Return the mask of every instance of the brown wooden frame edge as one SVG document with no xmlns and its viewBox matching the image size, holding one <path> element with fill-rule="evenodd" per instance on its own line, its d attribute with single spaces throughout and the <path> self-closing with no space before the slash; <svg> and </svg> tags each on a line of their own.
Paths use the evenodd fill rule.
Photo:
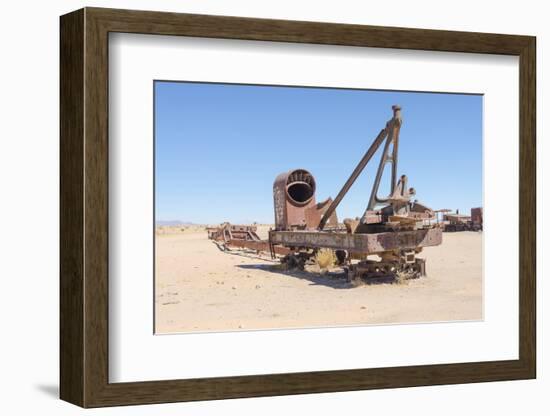
<svg viewBox="0 0 550 416">
<path fill-rule="evenodd" d="M 91 407 L 281 395 L 525 379 L 536 378 L 536 147 L 535 140 L 536 118 L 536 37 L 339 24 L 93 8 L 85 8 L 63 16 L 60 20 L 60 363 L 60 395 L 62 399 L 83 407 Z M 519 360 L 349 370 L 125 383 L 109 383 L 108 378 L 108 32 L 119 32 L 322 44 L 514 55 L 519 56 L 520 68 L 520 203 L 519 328 Z"/>
</svg>

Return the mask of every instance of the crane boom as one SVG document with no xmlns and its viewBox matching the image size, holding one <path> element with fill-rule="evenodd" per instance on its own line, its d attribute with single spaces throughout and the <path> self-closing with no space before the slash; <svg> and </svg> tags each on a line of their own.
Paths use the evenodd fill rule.
<svg viewBox="0 0 550 416">
<path fill-rule="evenodd" d="M 363 157 L 359 162 L 352 173 L 328 208 L 324 213 L 319 223 L 318 228 L 320 231 L 324 228 L 328 220 L 349 190 L 383 142 L 387 139 L 387 141 L 381 163 L 386 161 L 389 143 L 393 142 L 394 144 L 392 160 L 397 160 L 397 140 L 402 120 L 401 117 L 401 106 L 393 105 L 392 109 L 394 113 L 392 118 L 386 124 L 385 128 L 381 130 Z M 396 177 L 395 173 L 396 167 L 395 161 L 392 167 L 392 193 L 394 189 Z M 376 189 L 373 189 L 375 195 L 379 182 L 379 177 L 382 170 L 379 166 L 379 171 L 377 175 Z"/>
</svg>

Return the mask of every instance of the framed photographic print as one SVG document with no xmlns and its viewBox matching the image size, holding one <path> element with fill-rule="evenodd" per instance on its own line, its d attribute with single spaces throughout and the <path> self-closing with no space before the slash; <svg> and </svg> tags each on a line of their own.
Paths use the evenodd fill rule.
<svg viewBox="0 0 550 416">
<path fill-rule="evenodd" d="M 535 184 L 535 37 L 91 8 L 61 16 L 61 399 L 85 407 L 91 407 L 478 382 L 535 378 L 536 373 L 535 292 L 536 199 Z"/>
</svg>

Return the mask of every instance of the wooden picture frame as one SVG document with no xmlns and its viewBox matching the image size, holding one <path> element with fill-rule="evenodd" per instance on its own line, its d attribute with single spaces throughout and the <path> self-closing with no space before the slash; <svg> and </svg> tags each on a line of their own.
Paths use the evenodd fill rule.
<svg viewBox="0 0 550 416">
<path fill-rule="evenodd" d="M 60 219 L 60 395 L 62 399 L 83 407 L 93 407 L 328 392 L 536 378 L 536 155 L 535 142 L 536 114 L 535 65 L 536 42 L 535 37 L 523 36 L 275 20 L 92 8 L 86 8 L 62 16 L 60 22 L 61 37 L 60 64 L 61 68 L 60 119 L 61 146 L 60 161 L 61 212 Z M 110 383 L 108 377 L 108 171 L 108 34 L 116 32 L 286 42 L 509 55 L 519 56 L 520 78 L 519 102 L 520 140 L 518 148 L 520 161 L 519 256 L 519 359 L 515 360 L 313 372 L 121 383 Z"/>
</svg>

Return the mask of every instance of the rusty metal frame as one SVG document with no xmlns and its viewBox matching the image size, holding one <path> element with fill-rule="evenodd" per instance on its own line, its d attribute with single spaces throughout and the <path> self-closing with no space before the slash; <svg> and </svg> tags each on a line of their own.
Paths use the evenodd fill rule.
<svg viewBox="0 0 550 416">
<path fill-rule="evenodd" d="M 368 204 L 366 211 L 374 210 L 377 204 L 386 203 L 394 193 L 397 181 L 398 149 L 400 128 L 402 123 L 400 112 L 401 108 L 397 106 L 393 106 L 394 114 L 393 122 L 389 131 L 377 171 Z M 388 163 L 391 163 L 391 181 L 389 195 L 385 198 L 381 198 L 378 196 L 378 192 L 383 173 L 386 168 Z M 393 145 L 390 157 L 390 145 Z"/>
<path fill-rule="evenodd" d="M 318 230 L 323 230 L 327 222 L 351 187 L 363 171 L 382 143 L 387 139 L 386 145 L 384 150 L 384 154 L 380 163 L 379 172 L 381 177 L 381 169 L 385 159 L 384 155 L 387 153 L 388 147 L 391 142 L 397 143 L 398 135 L 398 130 L 395 131 L 397 123 L 400 127 L 401 121 L 400 106 L 393 106 L 394 115 L 380 132 L 353 171 L 335 198 L 327 209 L 322 217 L 318 226 Z M 396 178 L 396 168 L 397 163 L 393 163 L 392 172 L 392 187 L 391 191 L 393 194 Z M 377 174 L 377 180 L 373 189 L 373 193 L 375 196 L 379 185 L 380 179 Z M 393 153 L 396 160 L 397 146 L 394 143 Z"/>
<path fill-rule="evenodd" d="M 442 233 L 440 228 L 430 228 L 417 230 L 375 233 L 353 233 L 318 231 L 278 231 L 274 230 L 269 232 L 269 241 L 273 244 L 278 244 L 289 247 L 322 248 L 327 248 L 337 250 L 346 250 L 350 252 L 364 254 L 375 254 L 392 250 L 404 250 L 437 245 L 441 244 L 442 238 Z"/>
</svg>

